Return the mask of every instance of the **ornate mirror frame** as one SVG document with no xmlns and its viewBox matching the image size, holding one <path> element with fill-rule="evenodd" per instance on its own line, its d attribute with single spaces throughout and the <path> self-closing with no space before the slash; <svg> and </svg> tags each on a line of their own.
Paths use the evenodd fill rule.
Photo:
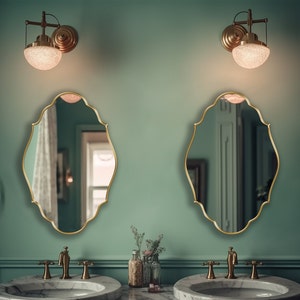
<svg viewBox="0 0 300 300">
<path fill-rule="evenodd" d="M 252 223 L 259 218 L 264 207 L 270 203 L 271 193 L 279 171 L 280 163 L 278 152 L 271 134 L 270 123 L 265 122 L 259 109 L 252 104 L 247 97 L 242 94 L 235 92 L 224 92 L 216 98 L 214 102 L 205 109 L 199 121 L 194 124 L 193 132 L 185 157 L 184 165 L 187 178 L 193 194 L 194 202 L 198 207 L 199 205 L 206 219 L 213 223 L 213 224 L 218 231 L 222 233 L 232 235 L 239 234 L 247 230 Z M 200 157 L 194 158 L 189 157 L 189 154 L 195 139 L 197 130 L 203 122 L 209 111 L 217 105 L 221 101 L 226 101 L 232 104 L 238 104 L 245 101 L 249 107 L 255 110 L 258 115 L 261 124 L 266 126 L 268 135 L 275 154 L 275 158 L 277 164 L 275 173 L 267 193 L 266 200 L 262 202 L 256 215 L 249 219 L 244 227 L 236 231 L 225 231 L 218 223 L 218 221 L 211 217 L 206 210 L 205 206 L 207 199 L 206 190 L 206 186 L 201 188 L 197 185 L 207 185 L 207 180 L 206 176 L 208 167 L 206 160 Z M 196 180 L 198 184 L 194 184 Z M 204 196 L 204 200 L 200 198 Z"/>
<path fill-rule="evenodd" d="M 111 141 L 110 136 L 108 130 L 108 124 L 101 119 L 99 114 L 97 110 L 91 105 L 88 102 L 83 96 L 78 93 L 74 92 L 62 92 L 53 99 L 50 104 L 43 108 L 39 116 L 38 120 L 31 125 L 31 133 L 25 148 L 22 160 L 22 167 L 23 173 L 31 195 L 31 203 L 35 204 L 39 209 L 42 216 L 46 221 L 50 222 L 55 230 L 62 234 L 77 234 L 84 230 L 90 222 L 96 218 L 99 214 L 101 207 L 108 202 L 108 197 L 112 183 L 114 179 L 116 173 L 117 167 L 117 158 L 115 150 Z M 34 135 L 34 131 L 41 122 L 47 110 L 55 105 L 58 99 L 70 104 L 78 102 L 83 100 L 85 107 L 91 109 L 94 113 L 96 118 L 101 126 L 105 129 L 102 133 L 106 133 L 105 141 L 110 147 L 109 151 L 113 155 L 112 159 L 114 159 L 114 168 L 111 175 L 108 186 L 106 186 L 105 192 L 105 199 L 98 206 L 94 212 L 94 215 L 87 217 L 83 224 L 82 223 L 78 230 L 70 231 L 64 231 L 59 228 L 57 221 L 47 215 L 44 210 L 39 200 L 35 198 L 33 191 L 32 184 L 28 177 L 26 170 L 26 156 Z M 64 173 L 68 178 L 65 182 L 72 184 L 73 178 L 71 173 Z M 81 147 L 80 143 L 76 142 L 76 147 Z M 59 161 L 59 158 L 57 158 L 57 165 Z M 80 193 L 80 202 L 82 196 Z M 78 127 L 76 130 L 78 135 Z M 57 148 L 58 153 L 61 152 Z M 94 128 L 91 124 L 91 128 Z M 82 166 L 80 163 L 80 169 Z M 59 201 L 57 198 L 57 202 Z"/>
</svg>

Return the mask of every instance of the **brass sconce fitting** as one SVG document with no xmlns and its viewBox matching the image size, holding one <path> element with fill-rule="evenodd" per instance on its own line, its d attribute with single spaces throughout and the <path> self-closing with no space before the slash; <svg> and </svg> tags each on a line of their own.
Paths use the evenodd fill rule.
<svg viewBox="0 0 300 300">
<path fill-rule="evenodd" d="M 233 57 L 237 64 L 244 68 L 251 69 L 256 68 L 262 65 L 269 58 L 270 50 L 267 46 L 267 26 L 268 20 L 267 18 L 254 20 L 252 17 L 252 12 L 250 8 L 248 11 L 242 11 L 236 14 L 233 21 L 233 24 L 228 26 L 223 30 L 222 37 L 222 44 L 224 48 L 228 51 L 232 52 Z M 265 23 L 265 27 L 266 41 L 265 43 L 258 40 L 258 36 L 252 32 L 252 25 L 256 23 Z M 236 21 L 236 18 L 243 13 L 247 13 L 247 20 L 240 21 Z M 241 26 L 245 24 L 247 25 L 248 29 L 243 26 Z"/>
<path fill-rule="evenodd" d="M 42 70 L 49 70 L 57 66 L 61 59 L 63 53 L 69 52 L 73 50 L 76 46 L 78 42 L 78 35 L 76 31 L 73 27 L 65 25 L 61 25 L 56 17 L 52 14 L 48 14 L 43 11 L 42 14 L 42 18 L 41 22 L 38 22 L 26 20 L 25 23 L 25 44 L 24 55 L 28 63 L 37 69 Z M 42 34 L 37 37 L 35 42 L 27 44 L 27 29 L 28 25 L 42 26 Z M 45 33 L 47 27 L 57 28 L 53 32 L 51 38 Z M 58 22 L 54 24 L 46 22 L 46 16 L 51 16 Z"/>
</svg>

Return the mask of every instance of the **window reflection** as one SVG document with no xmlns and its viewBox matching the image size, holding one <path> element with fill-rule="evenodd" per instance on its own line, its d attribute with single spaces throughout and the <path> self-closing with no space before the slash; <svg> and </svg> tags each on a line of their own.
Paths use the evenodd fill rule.
<svg viewBox="0 0 300 300">
<path fill-rule="evenodd" d="M 83 197 L 86 207 L 84 208 L 85 214 L 82 221 L 84 222 L 95 215 L 100 205 L 106 201 L 108 188 L 115 169 L 115 163 L 114 154 L 105 132 L 82 132 L 82 149 L 83 175 L 82 179 L 83 183 Z"/>
</svg>

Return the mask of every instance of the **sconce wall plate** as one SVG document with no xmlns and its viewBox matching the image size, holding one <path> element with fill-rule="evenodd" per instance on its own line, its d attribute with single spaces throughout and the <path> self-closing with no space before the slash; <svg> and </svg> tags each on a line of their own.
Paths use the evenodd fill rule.
<svg viewBox="0 0 300 300">
<path fill-rule="evenodd" d="M 54 44 L 58 47 L 61 52 L 66 53 L 71 51 L 76 47 L 78 40 L 78 36 L 77 31 L 72 27 L 67 25 L 63 25 L 59 27 L 52 33 L 52 39 Z"/>
<path fill-rule="evenodd" d="M 236 24 L 232 24 L 234 25 L 230 25 L 225 28 L 222 34 L 222 44 L 223 46 L 226 50 L 231 52 L 232 50 L 240 44 L 247 31 L 242 25 Z"/>
</svg>

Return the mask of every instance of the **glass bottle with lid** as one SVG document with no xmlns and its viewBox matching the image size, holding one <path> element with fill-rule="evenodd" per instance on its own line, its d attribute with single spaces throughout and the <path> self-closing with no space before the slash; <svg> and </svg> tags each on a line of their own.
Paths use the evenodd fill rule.
<svg viewBox="0 0 300 300">
<path fill-rule="evenodd" d="M 138 252 L 137 250 L 133 250 L 132 253 L 132 258 L 129 260 L 128 265 L 128 285 L 131 287 L 142 287 L 143 285 L 143 264 L 141 260 L 138 256 Z"/>
</svg>

